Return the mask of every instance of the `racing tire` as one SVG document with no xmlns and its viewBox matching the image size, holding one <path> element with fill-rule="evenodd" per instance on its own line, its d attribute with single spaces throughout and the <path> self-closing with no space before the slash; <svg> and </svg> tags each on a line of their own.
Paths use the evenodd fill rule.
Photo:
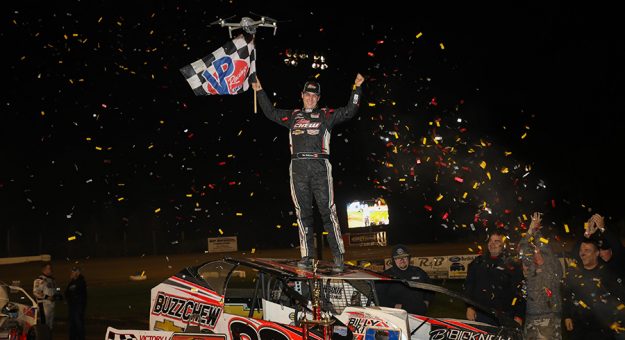
<svg viewBox="0 0 625 340">
<path fill-rule="evenodd" d="M 37 324 L 29 330 L 29 331 L 27 339 L 30 340 L 52 340 L 51 333 L 51 332 L 48 326 L 46 325 L 41 324 Z"/>
</svg>

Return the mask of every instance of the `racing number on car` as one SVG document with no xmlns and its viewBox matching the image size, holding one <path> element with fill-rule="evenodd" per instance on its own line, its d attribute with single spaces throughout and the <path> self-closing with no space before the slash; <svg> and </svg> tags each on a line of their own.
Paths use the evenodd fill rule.
<svg viewBox="0 0 625 340">
<path fill-rule="evenodd" d="M 230 331 L 233 339 L 252 340 L 289 340 L 289 337 L 285 334 L 275 329 L 267 328 L 263 328 L 258 331 L 253 327 L 247 323 L 240 320 L 235 320 L 230 323 Z"/>
</svg>

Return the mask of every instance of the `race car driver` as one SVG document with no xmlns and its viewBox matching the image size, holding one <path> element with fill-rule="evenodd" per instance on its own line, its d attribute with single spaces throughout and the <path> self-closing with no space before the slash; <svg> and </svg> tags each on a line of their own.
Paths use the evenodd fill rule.
<svg viewBox="0 0 625 340">
<path fill-rule="evenodd" d="M 289 129 L 289 134 L 291 153 L 290 176 L 291 192 L 298 220 L 301 257 L 297 267 L 308 269 L 312 266 L 313 236 L 313 197 L 316 201 L 334 258 L 334 271 L 340 272 L 344 270 L 343 257 L 345 250 L 342 239 L 334 201 L 333 183 L 329 158 L 330 154 L 330 149 L 329 145 L 332 128 L 337 124 L 350 119 L 357 113 L 361 99 L 361 88 L 364 78 L 361 74 L 357 74 L 349 101 L 346 106 L 335 109 L 318 108 L 321 91 L 320 84 L 314 80 L 306 82 L 301 94 L 303 109 L 279 109 L 275 108 L 257 78 L 252 84 L 253 89 L 257 92 L 259 105 L 267 118 Z"/>
</svg>

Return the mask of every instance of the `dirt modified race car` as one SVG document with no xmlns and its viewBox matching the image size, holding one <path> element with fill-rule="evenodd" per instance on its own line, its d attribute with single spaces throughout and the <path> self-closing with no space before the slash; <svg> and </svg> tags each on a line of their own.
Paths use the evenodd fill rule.
<svg viewBox="0 0 625 340">
<path fill-rule="evenodd" d="M 304 270 L 297 267 L 297 260 L 283 259 L 241 259 L 226 258 L 185 269 L 151 289 L 150 330 L 120 330 L 108 327 L 106 340 L 147 339 L 153 340 L 228 339 L 270 340 L 295 339 L 485 339 L 493 340 L 498 339 L 514 340 L 523 338 L 515 322 L 491 311 L 500 322 L 500 327 L 472 321 L 408 314 L 405 310 L 380 306 L 375 284 L 392 278 L 354 266 L 347 266 L 343 273 L 337 274 L 332 272 L 332 264 L 320 261 L 314 271 Z M 444 288 L 429 284 L 401 281 L 413 288 L 434 291 L 474 304 L 465 298 Z"/>
<path fill-rule="evenodd" d="M 0 340 L 51 340 L 51 335 L 50 330 L 46 325 L 38 323 L 39 309 L 35 300 L 23 289 L 17 286 L 12 286 L 0 283 Z"/>
</svg>

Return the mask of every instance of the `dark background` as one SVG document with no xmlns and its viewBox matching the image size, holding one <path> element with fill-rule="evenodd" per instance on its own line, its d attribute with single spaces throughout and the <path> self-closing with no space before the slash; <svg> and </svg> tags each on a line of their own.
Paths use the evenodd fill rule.
<svg viewBox="0 0 625 340">
<path fill-rule="evenodd" d="M 430 6 L 384 2 L 374 6 L 345 3 L 346 10 L 333 9 L 332 2 L 137 2 L 72 1 L 58 3 L 26 1 L 3 3 L 0 32 L 4 68 L 2 105 L 0 187 L 0 257 L 47 252 L 66 257 L 185 252 L 206 249 L 206 236 L 237 235 L 242 249 L 298 246 L 288 182 L 288 132 L 252 110 L 252 95 L 195 97 L 177 69 L 214 51 L 228 39 L 227 28 L 207 25 L 219 18 L 265 15 L 279 20 L 277 35 L 261 27 L 256 38 L 259 79 L 280 108 L 300 107 L 299 91 L 307 79 L 316 77 L 322 84 L 321 105 L 344 106 L 357 71 L 366 76 L 364 101 L 357 118 L 335 129 L 331 145 L 337 208 L 346 232 L 345 206 L 351 200 L 384 197 L 391 208 L 390 242 L 482 241 L 488 228 L 502 227 L 515 238 L 531 211 L 545 212 L 545 222 L 556 236 L 566 235 L 564 223 L 576 234 L 593 212 L 608 216 L 608 228 L 624 228 L 622 167 L 625 30 L 615 8 L 523 4 L 503 7 L 470 4 Z M 313 70 L 305 59 L 295 67 L 284 64 L 287 49 L 327 57 L 328 70 Z"/>
</svg>

